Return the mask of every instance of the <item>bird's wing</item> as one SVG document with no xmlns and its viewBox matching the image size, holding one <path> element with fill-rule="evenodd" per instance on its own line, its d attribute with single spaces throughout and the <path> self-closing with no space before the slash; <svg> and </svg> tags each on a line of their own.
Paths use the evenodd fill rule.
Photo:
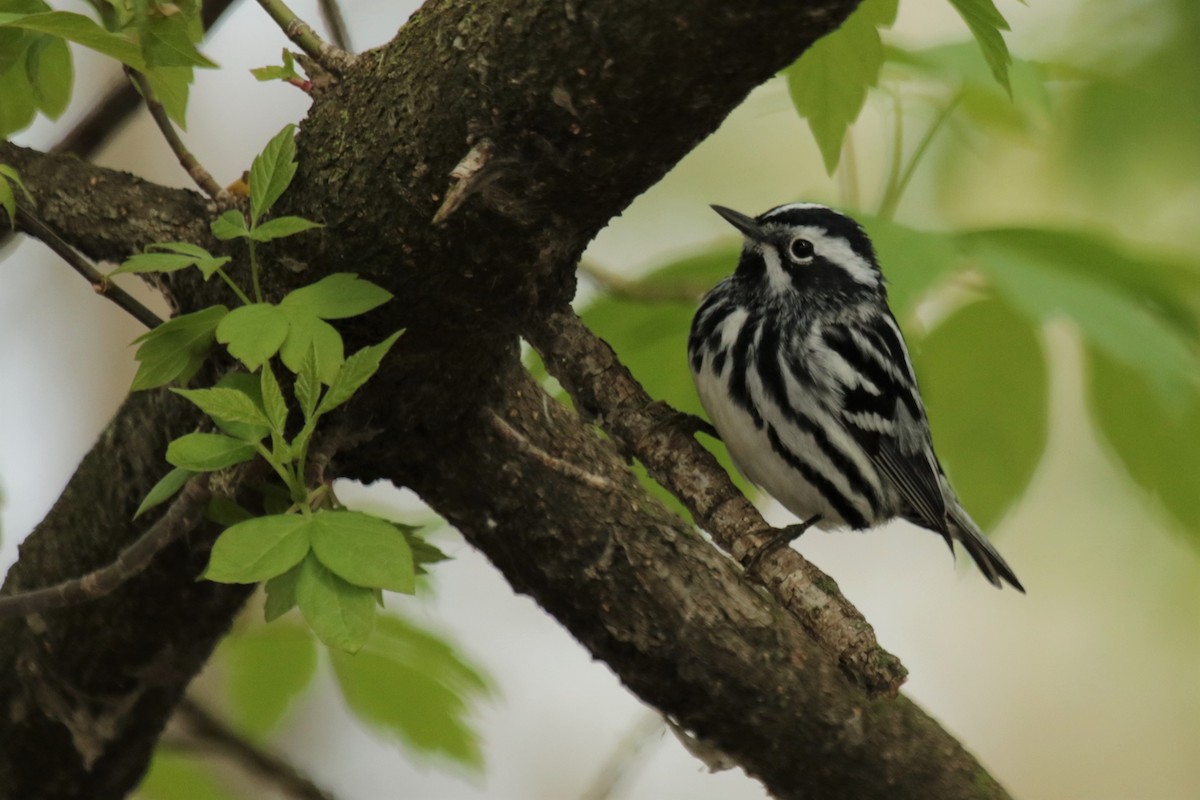
<svg viewBox="0 0 1200 800">
<path fill-rule="evenodd" d="M 939 480 L 940 468 L 933 451 L 927 420 L 906 346 L 894 318 L 876 315 L 855 324 L 831 324 L 824 327 L 821 334 L 826 345 L 850 366 L 859 379 L 843 385 L 843 395 L 837 409 L 841 423 L 866 452 L 871 462 L 895 488 L 907 507 L 901 513 L 915 522 L 947 535 L 946 501 Z"/>
</svg>

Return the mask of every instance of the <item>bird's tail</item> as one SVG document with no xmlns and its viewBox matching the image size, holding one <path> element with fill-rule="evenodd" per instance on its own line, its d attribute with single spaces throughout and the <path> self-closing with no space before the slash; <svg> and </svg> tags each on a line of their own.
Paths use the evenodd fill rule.
<svg viewBox="0 0 1200 800">
<path fill-rule="evenodd" d="M 956 509 L 950 513 L 950 535 L 961 543 L 984 575 L 997 589 L 1002 587 L 1002 579 L 1021 592 L 1025 592 L 1023 587 L 1005 560 L 984 536 L 976 525 L 962 509 Z"/>
</svg>

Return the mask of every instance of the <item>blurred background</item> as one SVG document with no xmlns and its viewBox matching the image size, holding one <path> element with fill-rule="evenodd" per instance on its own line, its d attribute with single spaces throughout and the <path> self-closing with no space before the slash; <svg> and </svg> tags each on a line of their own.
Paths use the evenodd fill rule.
<svg viewBox="0 0 1200 800">
<path fill-rule="evenodd" d="M 735 265 L 738 237 L 707 205 L 716 202 L 752 214 L 801 198 L 840 206 L 863 220 L 877 243 L 898 319 L 912 344 L 942 458 L 962 497 L 1027 587 L 1028 595 L 992 589 L 963 557 L 952 563 L 940 538 L 901 523 L 866 534 L 808 534 L 795 546 L 837 581 L 911 673 L 905 691 L 955 734 L 1017 798 L 1178 799 L 1200 797 L 1200 401 L 1195 367 L 1200 267 L 1200 9 L 1188 0 L 1083 0 L 998 6 L 1011 25 L 1011 100 L 950 3 L 902 3 L 893 24 L 885 0 L 867 0 L 841 49 L 860 55 L 876 46 L 882 66 L 860 117 L 840 147 L 836 115 L 804 95 L 816 58 L 846 58 L 833 47 L 757 90 L 723 126 L 603 232 L 584 257 L 578 307 L 656 395 L 698 412 L 684 361 L 685 331 L 700 294 Z M 444 637 L 473 674 L 458 687 L 449 731 L 419 716 L 388 659 L 333 657 L 290 618 L 266 627 L 254 607 L 193 690 L 198 701 L 245 737 L 292 760 L 338 798 L 757 798 L 764 790 L 737 770 L 710 776 L 609 672 L 412 497 L 386 487 L 341 486 L 347 504 L 436 529 L 430 539 L 454 558 L 434 567 L 418 598 L 389 596 L 388 607 L 402 619 L 379 634 L 410 643 L 421 640 L 408 624 Z M 0 569 L 6 569 L 126 393 L 135 368 L 129 343 L 142 330 L 34 241 L 16 241 L 3 250 L 0 338 Z M 277 62 L 285 39 L 255 4 L 242 4 L 227 13 L 202 50 L 222 68 L 196 71 L 185 141 L 221 184 L 232 182 L 284 123 L 303 120 L 308 97 L 283 83 L 257 83 L 248 70 Z M 257 780 L 220 752 L 171 731 L 141 798 L 285 798 L 281 788 Z M 140 110 L 95 160 L 172 186 L 189 183 L 148 117 Z M 76 88 L 59 121 L 39 120 L 14 138 L 19 144 L 48 148 L 119 78 L 119 68 L 75 48 Z M 343 0 L 354 50 L 388 40 L 418 4 Z M 316 23 L 316 5 L 296 0 L 297 14 Z M 792 522 L 785 511 L 761 501 L 772 522 Z M 797 105 L 820 127 L 821 148 Z"/>
</svg>

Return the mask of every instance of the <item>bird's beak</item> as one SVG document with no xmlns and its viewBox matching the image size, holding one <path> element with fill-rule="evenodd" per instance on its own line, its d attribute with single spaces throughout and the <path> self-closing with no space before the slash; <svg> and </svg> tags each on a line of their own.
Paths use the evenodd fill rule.
<svg viewBox="0 0 1200 800">
<path fill-rule="evenodd" d="M 764 238 L 764 232 L 757 222 L 751 217 L 723 206 L 712 204 L 711 208 L 751 240 L 757 242 Z"/>
</svg>

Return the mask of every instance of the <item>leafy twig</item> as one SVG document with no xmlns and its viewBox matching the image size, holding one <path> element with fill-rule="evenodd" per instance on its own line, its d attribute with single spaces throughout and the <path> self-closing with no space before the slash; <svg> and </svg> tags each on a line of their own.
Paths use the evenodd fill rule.
<svg viewBox="0 0 1200 800">
<path fill-rule="evenodd" d="M 351 50 L 349 35 L 346 24 L 337 0 L 318 0 L 318 7 L 324 22 L 329 31 L 330 37 L 336 46 L 347 51 Z"/>
<path fill-rule="evenodd" d="M 267 752 L 240 735 L 193 700 L 185 697 L 178 706 L 178 712 L 193 736 L 212 746 L 243 768 L 271 782 L 292 797 L 302 800 L 334 800 L 334 796 L 317 785 L 293 764 L 282 758 Z"/>
<path fill-rule="evenodd" d="M 281 0 L 257 0 L 260 4 L 293 43 L 324 68 L 333 74 L 343 74 L 355 65 L 356 57 L 340 48 L 321 39 L 309 25 L 302 20 Z"/>
<path fill-rule="evenodd" d="M 129 78 L 138 88 L 154 121 L 181 165 L 201 190 L 218 203 L 225 204 L 227 195 L 185 145 L 175 129 L 162 105 L 155 97 L 149 83 L 142 74 L 128 67 L 124 68 Z"/>
<path fill-rule="evenodd" d="M 198 476 L 191 479 L 161 518 L 108 564 L 83 576 L 53 585 L 9 596 L 0 597 L 0 619 L 19 617 L 76 604 L 105 596 L 145 569 L 163 548 L 194 528 L 203 517 L 206 505 L 211 494 L 208 476 Z"/>
<path fill-rule="evenodd" d="M 75 250 L 45 223 L 28 211 L 18 206 L 16 215 L 20 226 L 46 245 L 64 260 L 76 271 L 91 283 L 97 293 L 113 302 L 147 327 L 153 329 L 164 322 L 156 314 L 131 295 L 111 281 Z"/>
</svg>

